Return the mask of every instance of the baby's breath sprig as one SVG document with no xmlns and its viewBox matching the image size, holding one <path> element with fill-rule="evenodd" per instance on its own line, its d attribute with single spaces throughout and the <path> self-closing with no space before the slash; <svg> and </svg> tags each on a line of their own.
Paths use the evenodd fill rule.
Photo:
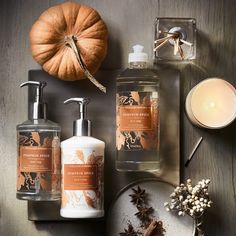
<svg viewBox="0 0 236 236">
<path fill-rule="evenodd" d="M 184 184 L 183 183 L 176 187 L 174 191 L 170 196 L 171 200 L 170 202 L 165 202 L 164 205 L 167 211 L 171 211 L 178 212 L 176 213 L 180 216 L 184 216 L 186 214 L 190 215 L 194 219 L 196 223 L 197 229 L 200 236 L 200 230 L 202 235 L 203 235 L 202 231 L 199 228 L 202 223 L 199 219 L 204 213 L 206 209 L 211 207 L 213 202 L 210 200 L 208 191 L 208 187 L 210 183 L 210 179 L 204 179 L 198 182 L 196 186 L 192 186 L 192 181 L 188 178 L 186 185 Z"/>
</svg>

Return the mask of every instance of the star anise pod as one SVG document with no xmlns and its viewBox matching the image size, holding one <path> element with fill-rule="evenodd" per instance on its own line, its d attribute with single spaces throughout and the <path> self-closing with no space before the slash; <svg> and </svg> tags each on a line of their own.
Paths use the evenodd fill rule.
<svg viewBox="0 0 236 236">
<path fill-rule="evenodd" d="M 137 188 L 137 189 L 132 188 L 132 189 L 134 193 L 129 195 L 131 197 L 131 201 L 134 205 L 138 206 L 145 202 L 146 195 L 145 190 L 146 189 L 141 189 L 139 185 Z"/>
<path fill-rule="evenodd" d="M 134 229 L 132 225 L 133 224 L 128 224 L 128 229 L 124 229 L 124 232 L 119 233 L 120 236 L 138 236 L 138 234 Z"/>
<path fill-rule="evenodd" d="M 136 215 L 141 221 L 146 222 L 144 221 L 149 221 L 150 219 L 150 215 L 153 211 L 153 208 L 151 207 L 143 207 L 137 206 L 138 211 L 139 212 L 135 213 L 135 217 Z"/>
</svg>

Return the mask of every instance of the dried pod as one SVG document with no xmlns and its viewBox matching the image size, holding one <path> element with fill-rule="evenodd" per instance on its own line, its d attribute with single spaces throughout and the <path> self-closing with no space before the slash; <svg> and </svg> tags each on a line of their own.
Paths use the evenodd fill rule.
<svg viewBox="0 0 236 236">
<path fill-rule="evenodd" d="M 128 195 L 131 197 L 131 201 L 134 205 L 138 206 L 145 202 L 146 196 L 145 190 L 140 188 L 140 186 L 138 186 L 137 189 L 132 188 L 133 194 Z"/>
</svg>

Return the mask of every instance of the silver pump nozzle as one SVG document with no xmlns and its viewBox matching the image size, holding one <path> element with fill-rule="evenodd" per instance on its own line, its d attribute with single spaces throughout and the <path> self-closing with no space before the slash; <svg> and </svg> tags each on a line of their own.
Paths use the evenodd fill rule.
<svg viewBox="0 0 236 236">
<path fill-rule="evenodd" d="M 35 88 L 35 99 L 33 103 L 30 108 L 29 117 L 29 119 L 46 119 L 47 117 L 47 104 L 43 102 L 43 88 L 48 84 L 45 82 L 32 81 L 28 81 L 21 84 L 20 87 L 29 86 L 34 86 Z"/>
<path fill-rule="evenodd" d="M 66 104 L 74 102 L 78 104 L 79 106 L 80 119 L 74 120 L 73 127 L 73 135 L 76 136 L 91 136 L 91 121 L 89 120 L 87 120 L 87 105 L 90 101 L 90 99 L 88 98 L 71 98 L 63 102 Z"/>
</svg>

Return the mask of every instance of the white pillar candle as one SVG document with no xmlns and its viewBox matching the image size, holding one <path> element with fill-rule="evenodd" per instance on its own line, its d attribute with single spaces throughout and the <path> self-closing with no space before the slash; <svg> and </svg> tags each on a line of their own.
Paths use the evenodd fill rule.
<svg viewBox="0 0 236 236">
<path fill-rule="evenodd" d="M 190 120 L 196 125 L 206 128 L 215 129 L 224 127 L 230 124 L 235 119 L 236 115 L 236 91 L 234 87 L 229 83 L 223 79 L 215 78 L 211 78 L 205 80 L 201 82 L 192 89 L 189 93 L 186 99 L 186 112 Z"/>
</svg>

